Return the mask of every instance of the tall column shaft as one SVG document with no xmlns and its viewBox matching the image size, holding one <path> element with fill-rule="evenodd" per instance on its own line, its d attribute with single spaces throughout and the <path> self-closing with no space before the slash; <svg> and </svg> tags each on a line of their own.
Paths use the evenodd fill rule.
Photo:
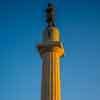
<svg viewBox="0 0 100 100">
<path fill-rule="evenodd" d="M 42 56 L 43 61 L 42 76 L 42 85 L 41 89 L 42 87 L 41 92 L 41 100 L 59 100 L 61 99 L 60 90 L 60 59 L 59 55 L 55 52 L 51 51 L 53 52 L 48 52 L 44 53 L 43 58 Z"/>
</svg>

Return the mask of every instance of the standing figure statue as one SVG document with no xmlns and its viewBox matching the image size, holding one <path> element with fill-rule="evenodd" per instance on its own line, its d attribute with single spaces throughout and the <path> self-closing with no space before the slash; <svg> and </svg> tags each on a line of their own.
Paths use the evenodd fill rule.
<svg viewBox="0 0 100 100">
<path fill-rule="evenodd" d="M 48 27 L 53 26 L 55 26 L 54 19 L 55 21 L 55 18 L 54 5 L 50 3 L 49 2 L 48 7 L 46 10 L 46 18 L 47 16 L 46 22 L 48 23 Z"/>
</svg>

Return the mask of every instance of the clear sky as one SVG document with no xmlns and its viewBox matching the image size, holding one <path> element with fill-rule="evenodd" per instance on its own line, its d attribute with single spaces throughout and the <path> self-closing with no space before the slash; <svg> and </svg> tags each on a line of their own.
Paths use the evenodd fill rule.
<svg viewBox="0 0 100 100">
<path fill-rule="evenodd" d="M 35 46 L 41 41 L 43 29 L 44 29 L 46 25 L 44 21 L 45 19 L 44 9 L 47 7 L 49 0 L 0 0 L 0 100 L 40 100 L 41 78 L 41 60 L 38 52 Z M 100 100 L 100 1 L 98 0 L 55 0 L 56 12 L 56 23 L 59 28 L 62 42 L 64 42 L 65 54 L 64 58 L 61 59 L 61 90 L 62 100 Z"/>
</svg>

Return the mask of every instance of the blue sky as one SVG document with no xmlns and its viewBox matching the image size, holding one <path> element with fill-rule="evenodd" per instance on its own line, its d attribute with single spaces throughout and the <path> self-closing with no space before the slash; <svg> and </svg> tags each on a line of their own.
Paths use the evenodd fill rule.
<svg viewBox="0 0 100 100">
<path fill-rule="evenodd" d="M 47 6 L 49 0 L 0 0 L 0 100 L 40 100 L 41 78 L 41 60 L 38 52 L 35 46 L 41 41 L 42 37 L 42 32 L 46 25 L 45 22 L 45 17 L 44 10 Z M 98 0 L 54 0 L 56 8 L 56 23 L 60 31 L 61 39 L 64 42 L 65 54 L 64 58 L 61 59 L 61 92 L 62 100 L 100 100 L 100 1 Z"/>
</svg>

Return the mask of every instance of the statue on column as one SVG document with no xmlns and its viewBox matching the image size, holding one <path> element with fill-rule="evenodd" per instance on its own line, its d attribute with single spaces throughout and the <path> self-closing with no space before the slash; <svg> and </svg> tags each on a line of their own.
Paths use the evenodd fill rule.
<svg viewBox="0 0 100 100">
<path fill-rule="evenodd" d="M 50 3 L 49 2 L 48 7 L 46 10 L 46 18 L 47 16 L 46 22 L 48 23 L 48 27 L 53 26 L 55 26 L 54 19 L 55 21 L 55 17 L 54 13 L 55 15 L 54 9 L 54 5 Z"/>
</svg>

